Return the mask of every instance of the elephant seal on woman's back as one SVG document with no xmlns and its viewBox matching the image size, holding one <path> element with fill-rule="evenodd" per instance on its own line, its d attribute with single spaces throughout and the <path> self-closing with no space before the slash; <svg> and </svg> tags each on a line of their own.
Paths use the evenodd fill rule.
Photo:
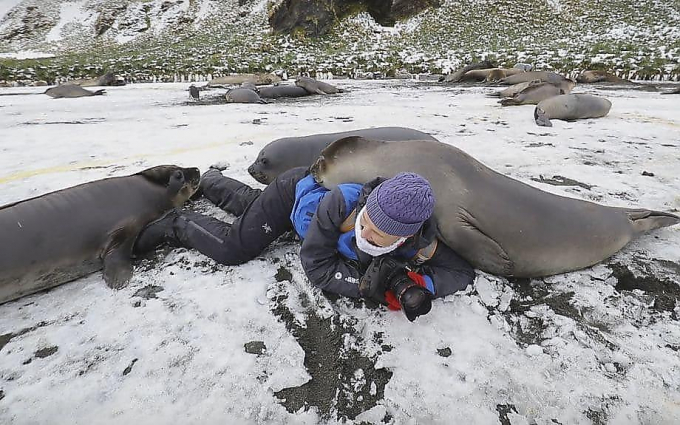
<svg viewBox="0 0 680 425">
<path fill-rule="evenodd" d="M 349 137 L 335 142 L 325 149 L 310 171 L 318 182 L 329 189 L 346 182 L 365 183 L 379 176 L 389 178 L 400 172 L 415 172 L 426 178 L 432 186 L 436 200 L 434 215 L 441 240 L 479 269 L 496 275 L 520 277 L 538 277 L 562 273 L 587 267 L 608 258 L 637 236 L 647 231 L 680 223 L 680 217 L 667 213 L 649 210 L 608 207 L 586 201 L 551 194 L 493 171 L 459 149 L 443 143 L 428 141 L 389 142 L 369 140 L 358 137 Z"/>
<path fill-rule="evenodd" d="M 184 203 L 197 190 L 201 172 L 196 168 L 181 168 L 171 164 L 151 168 L 130 176 L 110 178 L 91 182 L 0 207 L 0 232 L 3 242 L 0 246 L 0 304 L 27 295 L 65 283 L 102 269 L 104 279 L 108 286 L 117 289 L 126 285 L 132 276 L 131 253 L 136 237 L 143 227 L 166 212 Z"/>
</svg>

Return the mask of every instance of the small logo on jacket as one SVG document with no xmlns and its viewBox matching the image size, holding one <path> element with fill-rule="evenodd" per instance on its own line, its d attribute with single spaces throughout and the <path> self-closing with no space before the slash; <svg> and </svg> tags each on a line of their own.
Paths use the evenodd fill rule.
<svg viewBox="0 0 680 425">
<path fill-rule="evenodd" d="M 271 227 L 268 223 L 264 223 L 266 224 L 262 225 L 262 228 L 267 234 L 272 233 L 273 229 Z"/>
</svg>

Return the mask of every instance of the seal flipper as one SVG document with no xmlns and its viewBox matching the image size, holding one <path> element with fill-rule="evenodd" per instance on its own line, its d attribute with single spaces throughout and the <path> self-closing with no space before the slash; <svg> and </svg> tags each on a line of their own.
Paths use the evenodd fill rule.
<svg viewBox="0 0 680 425">
<path fill-rule="evenodd" d="M 537 106 L 535 109 L 534 114 L 535 122 L 540 126 L 548 127 L 552 127 L 552 123 L 551 123 L 549 118 L 545 112 L 540 108 Z"/>
<path fill-rule="evenodd" d="M 466 247 L 466 251 L 474 251 L 471 256 L 478 261 L 475 261 L 471 258 L 466 258 L 474 267 L 496 275 L 505 276 L 513 276 L 515 273 L 515 266 L 508 254 L 498 243 L 482 231 L 478 226 L 478 222 L 468 211 L 459 206 L 459 211 L 458 218 L 463 224 L 456 233 L 456 244 Z M 439 238 L 450 247 L 458 252 L 463 250 L 457 250 L 455 245 L 441 237 L 442 234 L 439 222 L 437 224 Z"/>
<path fill-rule="evenodd" d="M 135 239 L 130 233 L 131 226 L 123 226 L 112 233 L 109 243 L 106 247 L 101 257 L 104 265 L 103 275 L 106 285 L 113 289 L 121 289 L 127 286 L 133 274 L 133 268 L 130 260 Z"/>
<path fill-rule="evenodd" d="M 638 209 L 625 209 L 629 219 L 631 221 L 636 233 L 642 233 L 656 229 L 675 225 L 680 223 L 680 217 L 674 214 L 657 211 Z"/>
</svg>

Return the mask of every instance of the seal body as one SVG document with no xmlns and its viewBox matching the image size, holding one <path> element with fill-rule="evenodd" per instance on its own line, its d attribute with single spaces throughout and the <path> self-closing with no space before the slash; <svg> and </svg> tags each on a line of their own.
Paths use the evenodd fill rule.
<svg viewBox="0 0 680 425">
<path fill-rule="evenodd" d="M 254 179 L 263 184 L 269 184 L 280 174 L 290 169 L 298 167 L 307 167 L 311 166 L 323 150 L 334 141 L 350 136 L 360 136 L 377 140 L 391 141 L 412 140 L 437 140 L 428 134 L 414 129 L 401 127 L 378 127 L 333 133 L 317 134 L 300 137 L 288 137 L 275 140 L 266 145 L 259 153 L 253 164 L 247 169 Z"/>
<path fill-rule="evenodd" d="M 522 91 L 531 85 L 541 84 L 541 80 L 533 80 L 535 81 L 530 81 L 516 84 L 508 87 L 502 90 L 487 94 L 487 96 L 491 97 L 510 98 L 514 96 L 518 93 Z"/>
<path fill-rule="evenodd" d="M 677 88 L 666 91 L 661 93 L 662 94 L 680 94 L 680 87 L 677 87 Z"/>
<path fill-rule="evenodd" d="M 513 75 L 525 72 L 519 69 L 511 69 L 491 68 L 486 69 L 479 69 L 471 70 L 467 72 L 460 77 L 459 81 L 475 81 L 480 82 L 484 81 L 489 82 L 499 81 L 504 78 L 508 76 Z"/>
<path fill-rule="evenodd" d="M 537 104 L 543 100 L 565 93 L 563 90 L 550 83 L 542 82 L 537 84 L 531 85 L 525 88 L 521 91 L 517 93 L 512 97 L 503 99 L 499 102 L 502 106 L 522 105 L 529 104 Z"/>
<path fill-rule="evenodd" d="M 462 76 L 468 72 L 472 70 L 481 69 L 485 69 L 494 68 L 494 66 L 489 60 L 480 62 L 469 64 L 444 77 L 442 82 L 449 83 L 455 83 L 461 81 Z"/>
<path fill-rule="evenodd" d="M 587 83 L 608 82 L 615 83 L 632 84 L 630 80 L 623 79 L 611 73 L 605 71 L 599 70 L 588 70 L 581 73 L 576 79 L 577 83 Z"/>
<path fill-rule="evenodd" d="M 539 102 L 536 107 L 534 113 L 535 122 L 540 126 L 553 126 L 549 119 L 558 119 L 567 121 L 588 118 L 596 118 L 606 116 L 611 108 L 611 102 L 604 98 L 597 96 L 585 94 L 566 94 L 553 97 Z"/>
<path fill-rule="evenodd" d="M 83 79 L 71 80 L 67 84 L 78 85 L 82 87 L 105 86 L 123 86 L 126 84 L 124 79 L 115 75 L 115 74 L 109 72 L 99 77 L 90 79 Z"/>
<path fill-rule="evenodd" d="M 344 91 L 330 84 L 317 80 L 313 78 L 301 76 L 302 77 L 298 77 L 295 83 L 297 86 L 302 87 L 310 93 L 315 94 L 332 94 L 341 93 Z"/>
<path fill-rule="evenodd" d="M 215 78 L 206 83 L 208 87 L 221 87 L 227 85 L 239 85 L 243 83 L 248 82 L 258 85 L 262 85 L 273 84 L 281 81 L 281 78 L 274 74 L 240 74 L 236 75 L 232 75 Z"/>
<path fill-rule="evenodd" d="M 443 143 L 428 141 L 392 142 L 373 141 L 354 136 L 336 141 L 324 150 L 311 169 L 316 180 L 329 189 L 346 182 L 365 183 L 378 176 L 389 178 L 400 172 L 415 172 L 426 178 L 432 186 L 436 200 L 434 216 L 436 220 L 440 239 L 480 270 L 503 276 L 526 277 L 538 277 L 562 273 L 590 266 L 611 256 L 639 234 L 649 230 L 680 223 L 680 218 L 672 214 L 641 209 L 616 208 L 551 194 L 493 171 L 459 149 Z"/>
<path fill-rule="evenodd" d="M 225 96 L 227 103 L 267 103 L 255 91 L 247 88 L 236 88 L 228 91 Z"/>
<path fill-rule="evenodd" d="M 104 268 L 104 279 L 109 287 L 120 288 L 126 285 L 132 275 L 130 259 L 135 238 L 144 226 L 171 209 L 180 206 L 196 191 L 201 175 L 197 168 L 184 168 L 168 165 L 151 168 L 134 175 L 94 181 L 0 207 L 0 232 L 3 242 L 0 248 L 0 304 L 5 302 L 68 282 Z"/>
<path fill-rule="evenodd" d="M 56 98 L 73 98 L 86 97 L 100 95 L 104 94 L 105 90 L 103 89 L 93 92 L 83 88 L 77 85 L 68 84 L 64 84 L 58 86 L 47 89 L 44 93 L 51 97 Z"/>
<path fill-rule="evenodd" d="M 546 71 L 530 71 L 528 72 L 521 72 L 504 78 L 499 81 L 500 84 L 509 85 L 514 85 L 520 83 L 527 82 L 535 80 L 539 80 L 543 82 L 548 82 L 557 85 L 568 79 L 560 74 Z"/>
<path fill-rule="evenodd" d="M 273 99 L 282 98 L 288 98 L 286 97 L 294 98 L 308 96 L 312 94 L 302 87 L 291 85 L 279 85 L 277 86 L 267 87 L 260 89 L 259 94 L 261 98 L 269 98 Z"/>
</svg>

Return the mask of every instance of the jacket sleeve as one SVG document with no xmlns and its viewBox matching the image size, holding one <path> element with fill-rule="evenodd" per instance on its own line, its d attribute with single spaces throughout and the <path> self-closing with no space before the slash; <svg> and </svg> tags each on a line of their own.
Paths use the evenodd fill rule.
<svg viewBox="0 0 680 425">
<path fill-rule="evenodd" d="M 337 188 L 330 191 L 321 201 L 314 216 L 311 221 L 301 247 L 300 256 L 301 263 L 306 275 L 313 285 L 323 290 L 350 297 L 359 298 L 360 294 L 358 288 L 360 273 L 357 266 L 350 261 L 345 261 L 337 249 L 338 240 L 341 235 L 340 227 L 351 211 L 346 211 L 345 201 L 342 192 Z"/>
<path fill-rule="evenodd" d="M 449 247 L 441 241 L 437 241 L 436 249 L 431 258 L 421 264 L 415 271 L 423 276 L 428 288 L 437 298 L 446 296 L 458 291 L 464 290 L 470 284 L 474 281 L 475 276 L 475 272 L 472 266 Z"/>
</svg>

